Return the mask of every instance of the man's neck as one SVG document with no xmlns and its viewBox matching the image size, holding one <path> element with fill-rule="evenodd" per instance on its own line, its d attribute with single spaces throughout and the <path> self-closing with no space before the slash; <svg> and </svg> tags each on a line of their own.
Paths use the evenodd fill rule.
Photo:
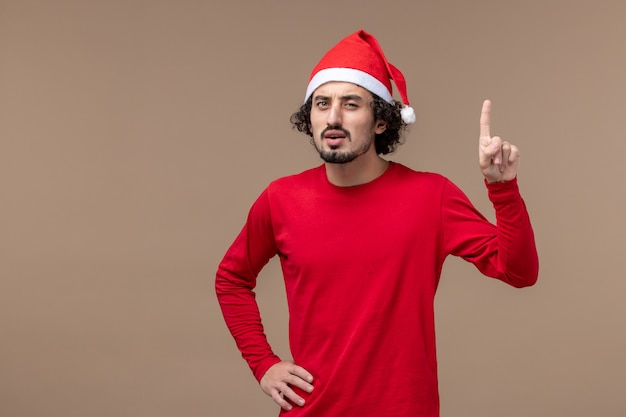
<svg viewBox="0 0 626 417">
<path fill-rule="evenodd" d="M 348 163 L 343 164 L 325 163 L 326 173 L 328 181 L 337 186 L 346 187 L 364 184 L 374 180 L 383 174 L 389 165 L 389 162 L 377 155 L 373 158 L 358 158 Z"/>
</svg>

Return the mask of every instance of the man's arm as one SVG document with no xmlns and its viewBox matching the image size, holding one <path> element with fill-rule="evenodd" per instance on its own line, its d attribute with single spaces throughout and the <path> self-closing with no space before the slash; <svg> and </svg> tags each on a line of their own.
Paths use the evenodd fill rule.
<svg viewBox="0 0 626 417">
<path fill-rule="evenodd" d="M 517 147 L 490 135 L 490 122 L 491 102 L 486 99 L 481 110 L 479 144 L 479 165 L 484 177 L 490 200 L 493 204 L 496 215 L 496 226 L 489 223 L 473 206 L 462 192 L 449 182 L 444 190 L 442 205 L 442 218 L 444 230 L 444 255 L 449 253 L 462 257 L 475 265 L 485 275 L 496 278 L 516 287 L 525 287 L 536 283 L 538 272 L 538 259 L 533 231 L 525 204 L 519 192 L 517 181 L 520 155 Z"/>
<path fill-rule="evenodd" d="M 531 222 L 524 202 L 519 192 L 517 181 L 520 159 L 520 153 L 518 148 L 497 136 L 491 137 L 491 100 L 484 100 L 480 118 L 479 149 L 479 164 L 489 192 L 489 198 L 494 206 L 500 246 L 499 254 L 501 268 L 506 268 L 508 275 L 505 280 L 512 285 L 520 287 L 535 284 L 538 273 L 538 257 Z"/>
<path fill-rule="evenodd" d="M 461 257 L 476 266 L 484 275 L 498 279 L 516 287 L 524 287 L 532 285 L 536 282 L 538 273 L 538 260 L 533 231 L 525 204 L 518 190 L 517 179 L 504 182 L 486 183 L 490 199 L 495 209 L 497 226 L 489 222 L 471 203 L 464 193 L 449 181 L 446 185 L 442 197 L 443 256 L 450 254 Z"/>
<path fill-rule="evenodd" d="M 271 245 L 265 245 L 260 241 L 252 238 L 251 224 L 249 221 L 239 234 L 226 253 L 217 270 L 215 282 L 216 293 L 226 324 L 243 356 L 258 382 L 268 368 L 281 360 L 274 354 L 267 340 L 261 320 L 260 314 L 254 291 L 258 274 L 263 267 L 271 257 Z"/>
<path fill-rule="evenodd" d="M 289 401 L 300 406 L 304 405 L 304 400 L 292 390 L 291 385 L 311 393 L 313 376 L 303 368 L 288 361 L 282 361 L 273 352 L 265 335 L 254 290 L 259 272 L 277 252 L 266 189 L 257 200 L 251 209 L 246 224 L 225 255 L 218 268 L 216 275 L 215 287 L 218 300 L 227 325 L 238 347 L 264 392 L 286 411 L 293 407 Z"/>
</svg>

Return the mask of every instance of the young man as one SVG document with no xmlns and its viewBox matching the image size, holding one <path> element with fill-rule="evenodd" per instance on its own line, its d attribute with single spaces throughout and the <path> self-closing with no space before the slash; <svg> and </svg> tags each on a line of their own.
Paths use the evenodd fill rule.
<svg viewBox="0 0 626 417">
<path fill-rule="evenodd" d="M 489 134 L 491 102 L 484 101 L 480 120 L 479 163 L 496 215 L 497 227 L 488 222 L 450 181 L 438 174 L 418 172 L 380 157 L 394 150 L 404 127 L 416 119 L 407 99 L 404 78 L 398 69 L 389 64 L 375 38 L 362 30 L 336 44 L 312 71 L 303 107 L 290 118 L 296 128 L 310 135 L 324 165 L 272 182 L 253 204 L 245 226 L 224 257 L 217 271 L 216 292 L 227 324 L 243 356 L 266 394 L 293 416 L 320 417 L 351 416 L 396 417 L 439 416 L 434 323 L 434 298 L 444 259 L 451 254 L 473 263 L 482 273 L 521 288 L 536 283 L 538 260 L 530 221 L 516 183 L 519 155 L 517 148 Z M 259 271 L 275 254 L 279 256 L 284 277 L 290 316 L 289 333 L 293 361 L 284 361 L 277 357 L 266 340 L 253 291 Z M 390 79 L 394 80 L 404 103 L 393 100 Z"/>
</svg>

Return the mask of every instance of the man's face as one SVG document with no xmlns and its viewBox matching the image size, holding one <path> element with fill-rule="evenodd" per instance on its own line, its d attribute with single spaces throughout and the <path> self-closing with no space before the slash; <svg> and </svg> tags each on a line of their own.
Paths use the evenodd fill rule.
<svg viewBox="0 0 626 417">
<path fill-rule="evenodd" d="M 374 143 L 375 135 L 383 132 L 387 126 L 382 120 L 375 120 L 372 106 L 373 96 L 369 91 L 352 83 L 342 82 L 329 82 L 319 87 L 313 94 L 310 121 L 314 145 L 323 160 L 328 163 L 345 163 L 350 162 L 363 155 L 376 156 Z"/>
</svg>

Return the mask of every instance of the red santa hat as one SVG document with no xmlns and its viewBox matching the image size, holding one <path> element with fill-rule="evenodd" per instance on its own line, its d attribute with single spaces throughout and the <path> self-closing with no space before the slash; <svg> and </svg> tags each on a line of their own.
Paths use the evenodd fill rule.
<svg viewBox="0 0 626 417">
<path fill-rule="evenodd" d="M 389 103 L 393 104 L 391 79 L 395 83 L 404 105 L 401 111 L 402 120 L 407 124 L 415 123 L 415 112 L 409 105 L 406 88 L 406 82 L 402 73 L 387 61 L 382 50 L 374 36 L 360 29 L 359 31 L 343 39 L 327 52 L 313 70 L 310 77 L 305 98 L 305 103 L 316 89 L 324 83 L 335 81 L 349 82 L 359 85 L 380 97 Z"/>
</svg>

